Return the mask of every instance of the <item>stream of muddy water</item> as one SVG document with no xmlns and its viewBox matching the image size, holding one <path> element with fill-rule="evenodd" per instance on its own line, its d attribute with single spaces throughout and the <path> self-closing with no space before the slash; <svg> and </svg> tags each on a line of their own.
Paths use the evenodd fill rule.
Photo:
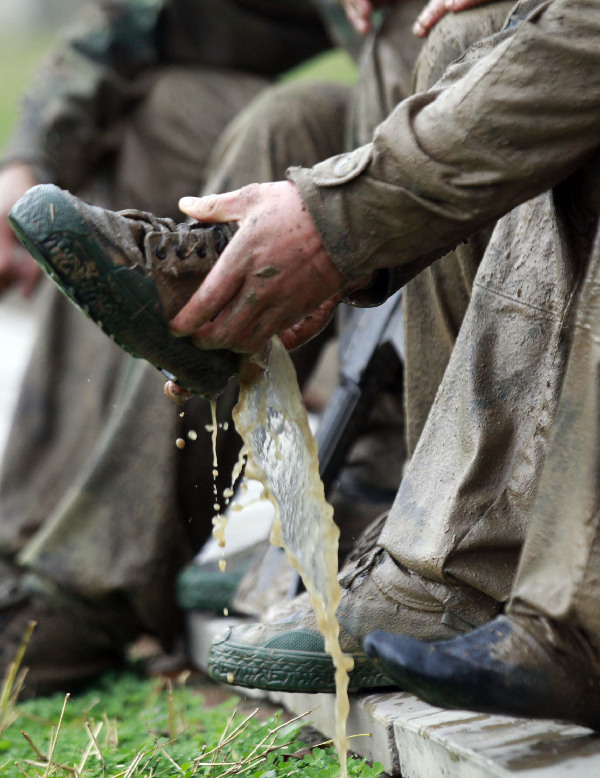
<svg viewBox="0 0 600 778">
<path fill-rule="evenodd" d="M 342 652 L 339 641 L 339 625 L 335 614 L 342 594 L 337 580 L 339 531 L 333 519 L 333 508 L 326 502 L 323 484 L 319 476 L 317 445 L 311 431 L 292 362 L 287 352 L 278 339 L 272 339 L 264 368 L 255 371 L 249 380 L 240 380 L 240 399 L 234 413 L 236 427 L 244 442 L 243 456 L 247 457 L 246 476 L 260 481 L 264 487 L 264 496 L 274 504 L 275 516 L 271 537 L 273 544 L 284 547 L 292 564 L 300 573 L 316 614 L 318 627 L 324 637 L 326 649 L 331 656 L 335 667 L 336 693 L 336 727 L 334 741 L 340 760 L 342 778 L 347 777 L 346 760 L 347 747 L 346 723 L 349 710 L 348 687 L 348 674 L 353 664 L 353 659 Z"/>
</svg>

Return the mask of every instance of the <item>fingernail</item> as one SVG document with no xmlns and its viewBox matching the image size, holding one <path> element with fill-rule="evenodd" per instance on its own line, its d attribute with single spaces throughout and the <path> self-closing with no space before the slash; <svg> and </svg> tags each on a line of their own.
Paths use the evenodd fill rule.
<svg viewBox="0 0 600 778">
<path fill-rule="evenodd" d="M 173 327 L 169 326 L 168 329 L 169 333 L 172 337 L 179 338 L 185 337 L 185 334 L 178 331 L 173 328 Z"/>
<path fill-rule="evenodd" d="M 418 36 L 422 35 L 424 29 L 420 22 L 417 21 L 413 26 L 412 30 L 413 34 Z"/>
<path fill-rule="evenodd" d="M 173 382 L 170 380 L 164 384 L 164 394 L 177 405 L 182 406 L 192 397 L 191 393 L 183 389 Z"/>
<path fill-rule="evenodd" d="M 179 200 L 179 205 L 180 209 L 193 208 L 198 198 L 186 196 Z"/>
</svg>

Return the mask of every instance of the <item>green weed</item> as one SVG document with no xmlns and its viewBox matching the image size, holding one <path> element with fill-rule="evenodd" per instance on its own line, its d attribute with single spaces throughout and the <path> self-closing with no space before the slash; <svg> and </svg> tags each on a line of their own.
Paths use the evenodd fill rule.
<svg viewBox="0 0 600 778">
<path fill-rule="evenodd" d="M 278 714 L 261 721 L 259 709 L 242 713 L 240 699 L 233 697 L 213 707 L 207 706 L 204 692 L 185 679 L 174 682 L 142 678 L 132 670 L 121 674 L 108 674 L 92 689 L 80 694 L 42 698 L 17 704 L 12 710 L 12 720 L 0 736 L 0 773 L 37 778 L 152 778 L 207 776 L 242 776 L 246 778 L 273 778 L 281 776 L 305 776 L 309 778 L 335 778 L 339 771 L 336 752 L 328 743 L 310 749 L 301 738 L 301 719 L 285 722 Z M 383 773 L 382 765 L 368 766 L 363 759 L 351 756 L 348 760 L 349 775 L 358 778 L 375 778 Z"/>
</svg>

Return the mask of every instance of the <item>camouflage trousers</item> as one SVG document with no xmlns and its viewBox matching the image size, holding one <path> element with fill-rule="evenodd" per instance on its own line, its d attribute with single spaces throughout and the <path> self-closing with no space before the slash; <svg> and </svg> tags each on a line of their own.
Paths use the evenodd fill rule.
<svg viewBox="0 0 600 778">
<path fill-rule="evenodd" d="M 120 623 L 133 636 L 142 630 L 158 635 L 167 646 L 182 625 L 174 593 L 175 575 L 200 547 L 211 530 L 213 495 L 211 439 L 204 427 L 211 422 L 209 404 L 195 397 L 183 413 L 163 395 L 164 377 L 150 365 L 125 355 L 72 305 L 48 286 L 42 293 L 39 330 L 12 424 L 9 447 L 0 478 L 0 556 L 13 560 L 62 592 L 74 594 L 92 604 L 100 617 Z M 224 71 L 171 69 L 158 72 L 148 97 L 126 121 L 118 158 L 106 161 L 80 196 L 112 209 L 134 207 L 178 219 L 177 202 L 182 195 L 238 187 L 254 181 L 283 179 L 288 164 L 310 165 L 343 149 L 348 87 L 332 84 L 273 87 L 262 78 Z M 241 444 L 232 426 L 218 431 L 219 493 L 226 487 Z M 309 373 L 319 352 L 319 343 L 297 355 L 296 366 L 301 382 Z M 218 401 L 218 421 L 228 421 L 237 395 L 233 383 Z M 252 120 L 233 122 L 234 117 L 257 97 Z M 242 157 L 231 152 L 232 138 L 241 134 L 247 139 Z M 174 444 L 191 429 L 199 436 L 180 451 Z M 276 129 L 285 142 L 275 142 Z"/>
<path fill-rule="evenodd" d="M 511 608 L 537 608 L 562 618 L 578 607 L 585 628 L 597 628 L 592 594 L 584 598 L 580 584 L 593 579 L 596 535 L 583 502 L 594 504 L 593 468 L 582 465 L 581 453 L 595 450 L 594 426 L 584 412 L 593 395 L 591 345 L 568 334 L 575 300 L 586 300 L 581 274 L 560 246 L 556 200 L 550 192 L 526 203 L 418 276 L 403 291 L 405 322 L 405 401 L 410 462 L 380 540 L 398 563 L 413 572 L 451 610 L 472 624 L 485 620 L 511 600 Z M 161 375 L 111 349 L 93 328 L 83 337 L 81 315 L 54 298 L 24 386 L 10 461 L 5 466 L 0 497 L 2 550 L 61 586 L 90 600 L 130 609 L 140 624 L 161 636 L 174 633 L 173 578 L 207 534 L 212 500 L 208 439 L 178 451 L 173 442 L 191 428 L 201 431 L 208 420 L 206 406 L 188 407 L 183 418 L 161 398 Z M 351 93 L 339 86 L 287 85 L 267 89 L 228 125 L 225 119 L 204 148 L 206 157 L 182 163 L 178 178 L 155 166 L 157 155 L 144 146 L 148 124 L 143 105 L 126 133 L 116 174 L 94 183 L 111 207 L 134 205 L 168 214 L 173 208 L 151 198 L 164 196 L 166 184 L 185 183 L 172 197 L 198 190 L 223 191 L 254 181 L 280 179 L 289 164 L 308 165 L 368 139 L 373 129 L 413 85 L 411 74 L 416 45 L 406 34 L 416 10 L 399 4 L 364 48 L 357 88 Z M 432 33 L 416 65 L 414 87 L 427 89 L 469 45 L 500 28 L 512 4 L 498 3 L 446 18 Z M 232 433 L 219 437 L 220 472 L 227 475 L 238 448 Z M 560 471 L 579 470 L 580 497 L 552 479 Z M 253 79 L 236 110 L 266 86 Z M 219 412 L 227 418 L 236 392 L 219 402 Z M 574 535 L 583 539 L 565 555 L 556 554 Z M 567 585 L 558 594 L 553 582 L 558 568 Z M 181 114 L 168 140 L 180 134 Z M 577 434 L 586 444 L 573 454 Z M 189 133 L 202 125 L 200 110 Z M 173 88 L 162 97 L 172 106 Z M 181 147 L 176 148 L 176 159 L 187 159 Z M 314 358 L 307 352 L 305 370 Z M 139 184 L 139 199 L 131 199 Z"/>
</svg>

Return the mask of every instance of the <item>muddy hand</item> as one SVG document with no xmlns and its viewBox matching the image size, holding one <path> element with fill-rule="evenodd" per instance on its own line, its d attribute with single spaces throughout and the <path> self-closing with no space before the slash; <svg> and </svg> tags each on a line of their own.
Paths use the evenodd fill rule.
<svg viewBox="0 0 600 778">
<path fill-rule="evenodd" d="M 418 17 L 413 27 L 413 34 L 419 37 L 426 37 L 438 21 L 444 17 L 447 13 L 464 11 L 473 8 L 492 2 L 492 0 L 430 0 Z"/>
<path fill-rule="evenodd" d="M 261 350 L 272 336 L 284 332 L 318 310 L 324 302 L 340 300 L 346 282 L 326 251 L 315 226 L 294 184 L 286 181 L 266 184 L 254 184 L 230 193 L 199 198 L 184 198 L 180 202 L 180 209 L 189 216 L 205 222 L 238 221 L 239 228 L 213 268 L 195 294 L 171 322 L 172 331 L 180 335 L 190 335 L 200 348 L 225 348 L 244 353 L 255 353 Z M 314 322 L 324 319 L 319 315 Z"/>
<path fill-rule="evenodd" d="M 42 270 L 20 244 L 8 221 L 8 215 L 12 207 L 25 193 L 29 189 L 37 183 L 29 167 L 23 164 L 12 164 L 4 168 L 0 173 L 0 294 L 12 287 L 19 287 L 24 297 L 30 297 L 42 276 Z"/>
</svg>

